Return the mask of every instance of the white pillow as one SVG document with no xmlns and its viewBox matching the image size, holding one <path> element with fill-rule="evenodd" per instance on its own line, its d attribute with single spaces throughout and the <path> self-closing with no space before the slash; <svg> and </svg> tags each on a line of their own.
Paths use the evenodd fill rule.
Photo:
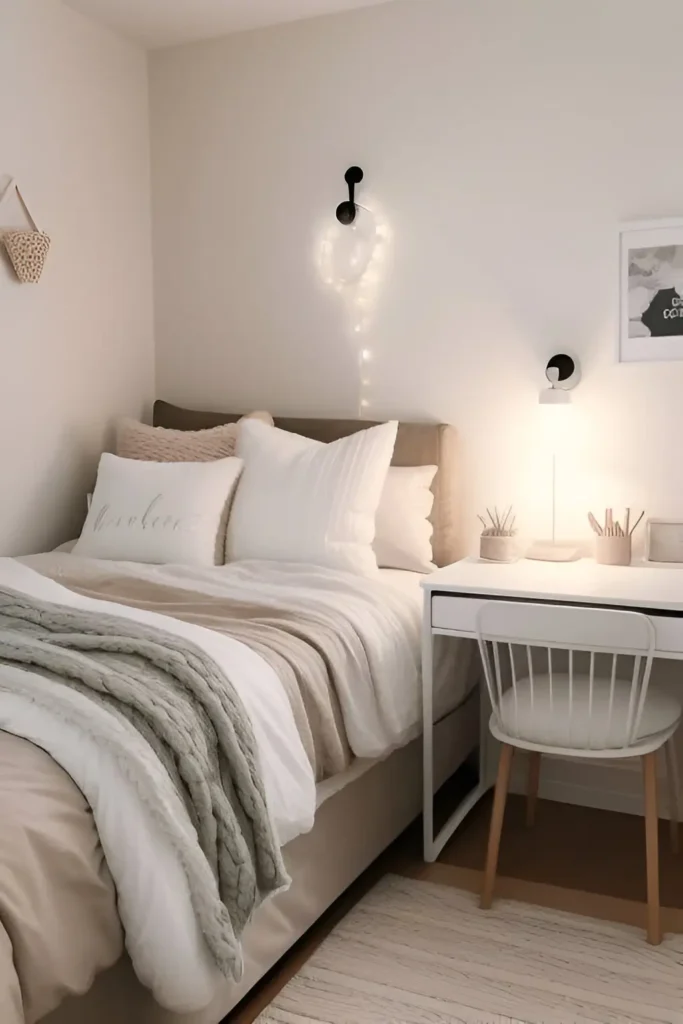
<svg viewBox="0 0 683 1024">
<path fill-rule="evenodd" d="M 430 488 L 437 471 L 437 466 L 420 466 L 416 467 L 391 467 L 388 472 L 376 518 L 376 531 L 374 549 L 378 566 L 427 573 L 435 570 L 431 542 L 433 528 L 428 518 L 432 511 L 434 496 Z"/>
<path fill-rule="evenodd" d="M 228 560 L 261 559 L 300 562 L 332 567 L 363 575 L 374 575 L 377 571 L 377 562 L 372 547 L 375 531 L 375 517 L 395 444 L 398 424 L 394 421 L 364 430 L 326 445 L 255 421 L 242 421 L 237 450 L 245 464 L 228 523 L 227 550 Z"/>
<path fill-rule="evenodd" d="M 95 488 L 83 531 L 73 550 L 76 556 L 150 563 L 170 563 L 200 565 L 213 565 L 221 561 L 227 509 L 242 468 L 241 460 L 234 457 L 203 463 L 160 463 L 126 459 L 107 453 L 101 455 Z"/>
</svg>

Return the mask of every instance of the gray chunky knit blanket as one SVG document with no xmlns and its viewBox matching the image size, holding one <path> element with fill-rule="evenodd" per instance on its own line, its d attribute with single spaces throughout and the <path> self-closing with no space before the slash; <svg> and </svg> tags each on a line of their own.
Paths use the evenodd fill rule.
<svg viewBox="0 0 683 1024">
<path fill-rule="evenodd" d="M 287 885 L 288 880 L 265 800 L 250 720 L 228 676 L 198 646 L 173 634 L 129 619 L 43 602 L 0 586 L 0 662 L 39 673 L 46 678 L 45 704 L 54 699 L 53 679 L 82 693 L 117 718 L 125 718 L 144 738 L 165 767 L 187 807 L 196 830 L 196 838 L 173 827 L 166 806 L 156 805 L 154 790 L 148 787 L 143 798 L 176 844 L 186 870 L 196 917 L 218 967 L 227 976 L 237 976 L 241 969 L 240 936 L 253 911 L 265 897 Z M 181 847 L 197 841 L 210 870 L 196 870 L 197 851 Z"/>
</svg>

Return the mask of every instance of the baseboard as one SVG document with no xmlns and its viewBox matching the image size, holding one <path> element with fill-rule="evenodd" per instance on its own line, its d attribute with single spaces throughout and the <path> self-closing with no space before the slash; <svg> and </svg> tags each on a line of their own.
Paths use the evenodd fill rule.
<svg viewBox="0 0 683 1024">
<path fill-rule="evenodd" d="M 636 759 L 620 762 L 580 761 L 547 756 L 543 760 L 539 792 L 541 797 L 559 802 L 638 815 L 643 815 L 642 780 L 639 763 Z M 511 781 L 510 792 L 521 794 L 526 792 L 526 760 L 523 755 L 517 758 Z M 669 811 L 666 789 L 662 780 L 660 787 L 660 817 L 669 818 Z"/>
<path fill-rule="evenodd" d="M 638 815 L 643 815 L 643 802 L 639 794 L 624 792 L 617 790 L 594 786 L 588 786 L 568 780 L 554 779 L 542 784 L 539 788 L 539 793 L 542 798 L 564 803 Z M 661 817 L 666 817 L 666 808 L 662 808 Z M 523 786 L 516 790 L 516 792 L 524 792 Z"/>
</svg>

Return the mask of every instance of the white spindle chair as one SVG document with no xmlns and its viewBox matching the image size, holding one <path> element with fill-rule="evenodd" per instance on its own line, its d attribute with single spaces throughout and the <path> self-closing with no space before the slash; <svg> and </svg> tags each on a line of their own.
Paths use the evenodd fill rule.
<svg viewBox="0 0 683 1024">
<path fill-rule="evenodd" d="M 646 615 L 628 611 L 496 601 L 483 604 L 477 615 L 477 634 L 492 711 L 489 724 L 492 735 L 502 743 L 491 821 L 481 901 L 482 908 L 491 907 L 504 813 L 514 747 L 530 751 L 527 822 L 533 824 L 542 754 L 551 753 L 580 758 L 618 758 L 641 756 L 644 776 L 648 914 L 647 919 L 648 942 L 661 943 L 659 883 L 657 788 L 657 751 L 666 748 L 672 840 L 677 849 L 679 812 L 678 778 L 674 739 L 683 708 L 675 696 L 650 681 L 655 637 L 653 624 Z M 630 669 L 627 679 L 622 677 L 622 663 Z"/>
</svg>

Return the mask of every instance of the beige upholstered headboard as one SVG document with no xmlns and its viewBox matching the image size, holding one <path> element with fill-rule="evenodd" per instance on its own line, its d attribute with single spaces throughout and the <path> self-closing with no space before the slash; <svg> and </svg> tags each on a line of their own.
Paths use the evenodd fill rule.
<svg viewBox="0 0 683 1024">
<path fill-rule="evenodd" d="M 459 503 L 456 494 L 456 431 L 451 425 L 422 423 L 400 423 L 392 464 L 400 466 L 436 465 L 438 469 L 433 486 L 435 498 L 431 519 L 434 527 L 433 541 L 434 559 L 438 566 L 449 564 L 459 557 L 457 511 Z M 374 421 L 275 417 L 275 424 L 279 428 L 327 443 L 375 425 Z M 190 410 L 157 400 L 154 405 L 153 421 L 155 426 L 184 430 L 198 430 L 236 421 L 241 414 L 216 413 Z"/>
</svg>

